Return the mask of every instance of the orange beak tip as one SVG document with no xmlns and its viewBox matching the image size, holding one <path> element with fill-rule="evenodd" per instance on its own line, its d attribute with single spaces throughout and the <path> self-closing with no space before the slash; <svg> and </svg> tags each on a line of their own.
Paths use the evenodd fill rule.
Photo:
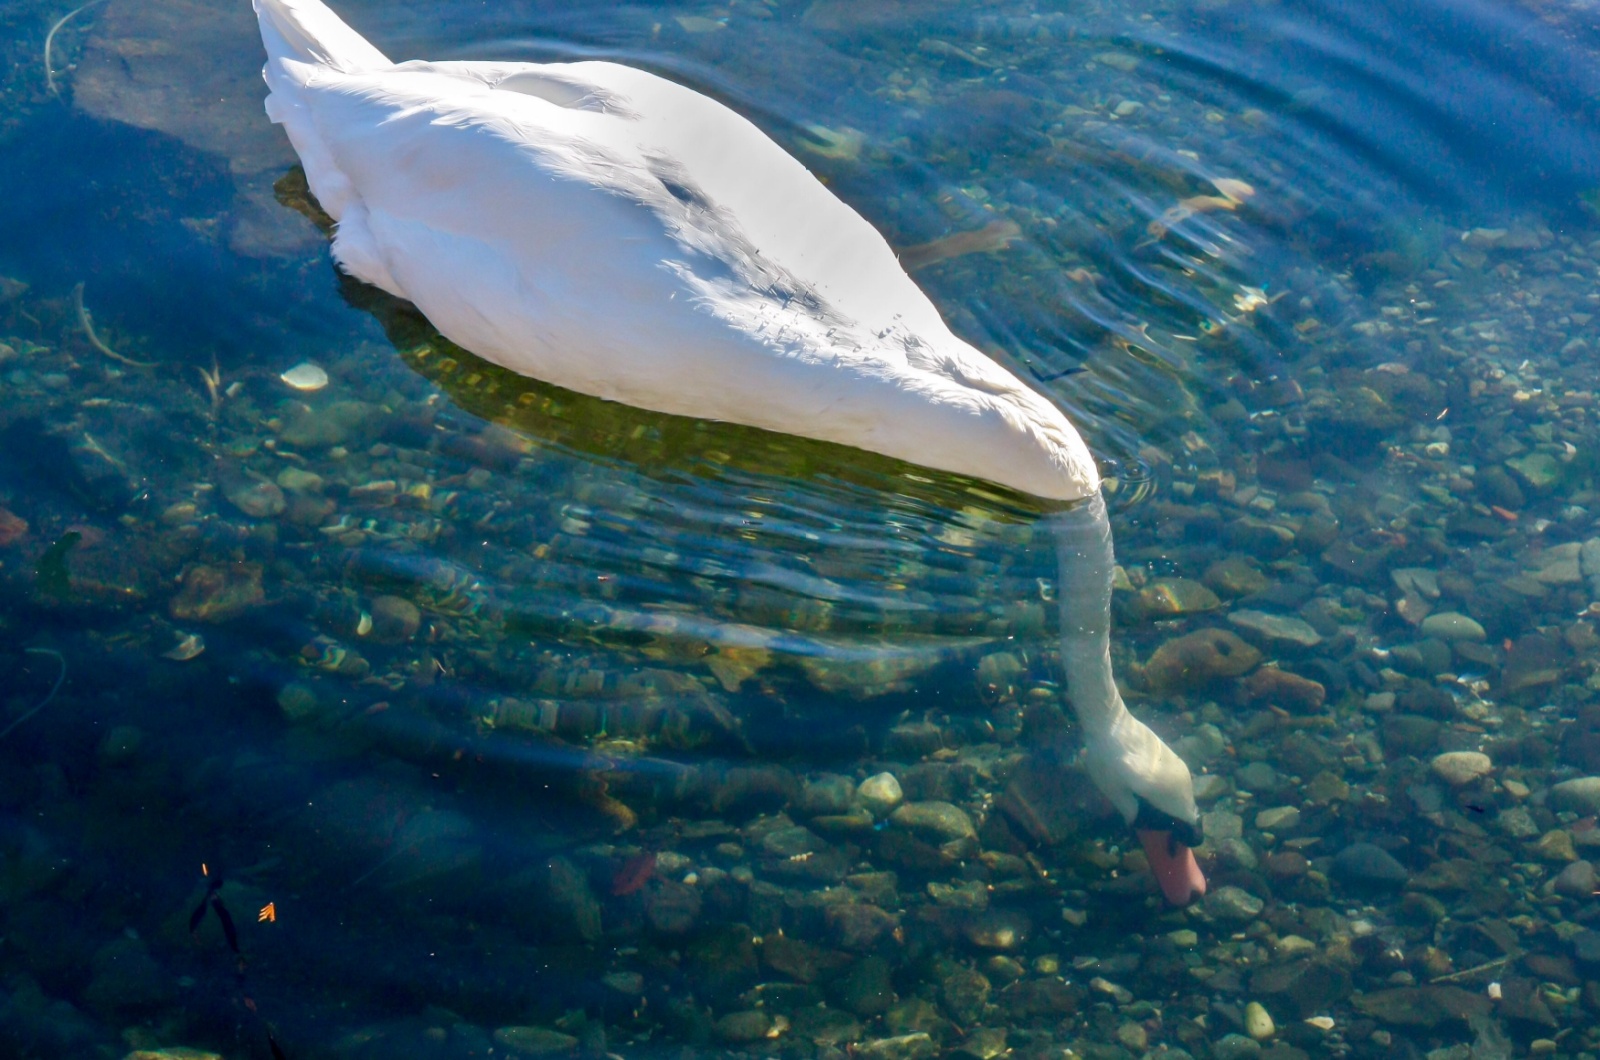
<svg viewBox="0 0 1600 1060">
<path fill-rule="evenodd" d="M 1138 834 L 1145 851 L 1151 870 L 1167 902 L 1176 907 L 1185 906 L 1206 893 L 1207 884 L 1191 848 L 1173 842 L 1169 832 L 1141 829 Z"/>
</svg>

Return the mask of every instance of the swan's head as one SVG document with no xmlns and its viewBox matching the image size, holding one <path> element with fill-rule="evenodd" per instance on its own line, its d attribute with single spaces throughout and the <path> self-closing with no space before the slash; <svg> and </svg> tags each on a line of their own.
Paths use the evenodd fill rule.
<svg viewBox="0 0 1600 1060">
<path fill-rule="evenodd" d="M 1146 725 L 1124 709 L 1109 730 L 1089 737 L 1087 760 L 1090 777 L 1139 837 L 1164 896 L 1172 905 L 1185 905 L 1206 892 L 1206 882 L 1192 851 L 1203 839 L 1192 779 L 1188 766 Z"/>
</svg>

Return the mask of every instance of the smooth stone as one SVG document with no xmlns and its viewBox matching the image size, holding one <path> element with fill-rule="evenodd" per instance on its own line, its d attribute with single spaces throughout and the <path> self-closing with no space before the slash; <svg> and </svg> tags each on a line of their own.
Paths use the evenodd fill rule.
<svg viewBox="0 0 1600 1060">
<path fill-rule="evenodd" d="M 1215 561 L 1206 569 L 1203 578 L 1205 584 L 1219 594 L 1234 598 L 1246 596 L 1265 591 L 1271 583 L 1263 573 L 1243 558 L 1231 557 Z"/>
<path fill-rule="evenodd" d="M 1453 751 L 1442 753 L 1434 757 L 1431 763 L 1432 772 L 1452 786 L 1463 786 L 1489 774 L 1493 769 L 1492 760 L 1484 753 L 1473 751 Z"/>
<path fill-rule="evenodd" d="M 373 624 L 368 636 L 379 643 L 398 644 L 409 640 L 417 634 L 422 622 L 421 610 L 407 599 L 386 594 L 373 600 L 370 615 Z"/>
<path fill-rule="evenodd" d="M 1214 610 L 1221 606 L 1221 601 L 1217 594 L 1199 582 L 1183 578 L 1171 578 L 1156 581 L 1139 591 L 1130 606 L 1137 615 L 1146 618 L 1170 617 Z"/>
<path fill-rule="evenodd" d="M 1581 964 L 1587 966 L 1592 969 L 1600 965 L 1600 931 L 1585 929 L 1573 935 L 1571 940 L 1574 958 Z"/>
<path fill-rule="evenodd" d="M 1244 1012 L 1244 1024 L 1246 1032 L 1251 1038 L 1259 1041 L 1271 1038 L 1276 1034 L 1276 1027 L 1272 1018 L 1264 1006 L 1254 1000 L 1246 1005 Z"/>
<path fill-rule="evenodd" d="M 856 951 L 868 951 L 900 924 L 897 917 L 873 905 L 862 902 L 843 902 L 828 907 L 825 916 L 832 940 L 839 948 Z"/>
<path fill-rule="evenodd" d="M 1224 885 L 1208 893 L 1203 900 L 1203 907 L 1206 912 L 1217 919 L 1231 923 L 1243 923 L 1254 919 L 1264 910 L 1265 902 L 1235 885 Z"/>
<path fill-rule="evenodd" d="M 244 480 L 224 490 L 227 500 L 250 518 L 265 518 L 279 515 L 285 510 L 287 503 L 282 489 L 272 482 Z"/>
<path fill-rule="evenodd" d="M 1255 823 L 1257 829 L 1266 832 L 1274 832 L 1291 830 L 1299 824 L 1301 814 L 1298 808 L 1291 806 L 1281 806 L 1264 809 L 1256 814 Z"/>
<path fill-rule="evenodd" d="M 1275 644 L 1308 648 L 1321 643 L 1323 639 L 1309 623 L 1300 618 L 1247 609 L 1233 612 L 1228 617 L 1229 621 L 1240 628 L 1253 632 Z"/>
<path fill-rule="evenodd" d="M 1600 887 L 1600 880 L 1592 863 L 1586 860 L 1578 860 L 1567 865 L 1552 881 L 1552 889 L 1554 893 L 1567 897 L 1585 901 L 1593 898 Z"/>
<path fill-rule="evenodd" d="M 1025 913 L 1013 910 L 991 910 L 972 919 L 963 927 L 963 932 L 969 943 L 980 949 L 997 952 L 1007 952 L 1017 950 L 1027 939 L 1031 931 L 1031 922 Z"/>
<path fill-rule="evenodd" d="M 1535 849 L 1544 860 L 1568 863 L 1578 859 L 1571 833 L 1565 829 L 1557 828 L 1545 833 L 1535 845 Z"/>
<path fill-rule="evenodd" d="M 842 976 L 833 982 L 830 992 L 841 1007 L 861 1017 L 868 1018 L 882 1014 L 893 1004 L 895 997 L 892 980 L 892 970 L 887 960 L 879 956 L 869 956 L 859 961 Z"/>
<path fill-rule="evenodd" d="M 909 1034 L 869 1041 L 856 1047 L 852 1055 L 872 1060 L 924 1060 L 939 1053 L 939 1047 L 928 1033 L 920 1031 Z"/>
<path fill-rule="evenodd" d="M 857 790 L 857 797 L 864 807 L 880 819 L 886 816 L 904 800 L 903 791 L 897 778 L 892 773 L 884 772 L 870 777 L 862 781 Z"/>
<path fill-rule="evenodd" d="M 1212 801 L 1226 794 L 1229 789 L 1227 779 L 1217 774 L 1202 774 L 1194 777 L 1194 791 L 1197 801 L 1204 803 Z"/>
<path fill-rule="evenodd" d="M 837 774 L 821 774 L 806 781 L 803 785 L 797 807 L 802 813 L 812 816 L 836 817 L 848 815 L 852 807 L 856 789 L 854 782 L 848 777 Z"/>
<path fill-rule="evenodd" d="M 275 478 L 276 484 L 284 490 L 291 492 L 318 492 L 323 489 L 325 482 L 322 476 L 302 468 L 291 466 L 280 471 Z"/>
<path fill-rule="evenodd" d="M 535 1026 L 507 1026 L 496 1029 L 493 1035 L 494 1040 L 506 1049 L 518 1054 L 528 1056 L 550 1056 L 574 1052 L 579 1044 L 579 1038 L 564 1033 Z"/>
<path fill-rule="evenodd" d="M 1387 851 L 1371 843 L 1356 843 L 1346 847 L 1334 856 L 1329 873 L 1345 884 L 1360 888 L 1396 890 L 1404 886 L 1411 876 L 1408 870 Z"/>
<path fill-rule="evenodd" d="M 1262 761 L 1248 762 L 1234 773 L 1235 783 L 1243 790 L 1258 794 L 1274 792 L 1281 786 L 1281 779 L 1278 773 L 1269 762 Z"/>
<path fill-rule="evenodd" d="M 976 830 L 970 817 L 967 813 L 951 803 L 940 801 L 929 801 L 903 804 L 890 815 L 891 824 L 919 834 L 926 838 L 944 842 L 975 837 Z"/>
<path fill-rule="evenodd" d="M 1421 622 L 1420 630 L 1425 636 L 1434 637 L 1447 641 L 1484 641 L 1487 635 L 1482 625 L 1468 616 L 1458 612 L 1439 612 L 1430 615 Z"/>
<path fill-rule="evenodd" d="M 1533 578 L 1543 584 L 1553 586 L 1576 585 L 1583 583 L 1581 563 L 1582 542 L 1568 542 L 1547 548 L 1536 557 L 1536 565 L 1533 569 Z"/>
<path fill-rule="evenodd" d="M 716 1035 L 721 1040 L 732 1043 L 751 1043 L 764 1040 L 773 1026 L 771 1018 L 767 1013 L 757 1010 L 745 1010 L 726 1014 L 717 1020 L 713 1028 Z"/>
<path fill-rule="evenodd" d="M 907 722 L 893 727 L 886 734 L 884 742 L 884 756 L 897 761 L 915 762 L 940 750 L 943 746 L 944 734 L 940 727 L 930 722 Z"/>
<path fill-rule="evenodd" d="M 1558 783 L 1550 789 L 1548 800 L 1552 808 L 1559 810 L 1570 810 L 1582 816 L 1600 815 L 1600 775 L 1576 778 Z"/>
<path fill-rule="evenodd" d="M 1243 1034 L 1230 1033 L 1211 1045 L 1211 1060 L 1251 1060 L 1261 1055 L 1262 1047 L 1256 1040 Z"/>
<path fill-rule="evenodd" d="M 1514 806 L 1506 809 L 1496 816 L 1494 826 L 1504 834 L 1515 839 L 1527 839 L 1539 834 L 1539 828 L 1530 811 L 1523 806 Z"/>
<path fill-rule="evenodd" d="M 1321 710 L 1326 700 L 1326 688 L 1321 683 L 1271 665 L 1260 668 L 1243 680 L 1241 687 L 1247 699 L 1253 703 L 1262 701 L 1298 714 L 1310 714 Z"/>
<path fill-rule="evenodd" d="M 991 995 L 992 985 L 989 979 L 977 970 L 961 965 L 941 965 L 939 984 L 940 997 L 947 1009 L 958 1022 L 969 1026 L 978 1022 Z"/>
</svg>

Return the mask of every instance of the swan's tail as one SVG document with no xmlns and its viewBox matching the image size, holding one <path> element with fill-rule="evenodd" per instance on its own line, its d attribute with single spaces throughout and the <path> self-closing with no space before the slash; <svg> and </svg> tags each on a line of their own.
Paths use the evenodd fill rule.
<svg viewBox="0 0 1600 1060">
<path fill-rule="evenodd" d="M 335 15 L 321 0 L 253 0 L 267 57 L 262 74 L 270 90 L 264 106 L 271 121 L 283 125 L 304 167 L 311 190 L 324 210 L 336 221 L 346 222 L 349 209 L 360 206 L 359 195 L 339 166 L 314 116 L 319 89 L 346 76 L 381 70 L 393 65 L 383 54 Z"/>
<path fill-rule="evenodd" d="M 273 67 L 288 62 L 329 68 L 346 73 L 356 73 L 391 66 L 390 60 L 344 22 L 320 0 L 253 0 L 268 58 L 267 79 L 275 92 L 279 86 L 273 82 Z"/>
</svg>

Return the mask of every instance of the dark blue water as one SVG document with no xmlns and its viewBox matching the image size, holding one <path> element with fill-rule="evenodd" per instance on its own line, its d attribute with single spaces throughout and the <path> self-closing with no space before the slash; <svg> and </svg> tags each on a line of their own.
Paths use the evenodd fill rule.
<svg viewBox="0 0 1600 1060">
<path fill-rule="evenodd" d="M 1596 796 L 1576 780 L 1600 774 L 1593 598 L 1600 598 L 1594 408 L 1600 251 L 1595 9 L 1585 4 L 1068 4 L 764 0 L 717 6 L 345 3 L 339 12 L 393 58 L 619 59 L 683 81 L 748 115 L 886 234 L 955 328 L 1065 407 L 1108 470 L 1120 560 L 1115 656 L 1129 701 L 1201 772 L 1213 900 L 1187 912 L 1162 907 L 1123 828 L 1083 780 L 1057 672 L 1054 553 L 1028 497 L 853 450 L 633 410 L 513 377 L 449 346 L 410 307 L 339 276 L 282 134 L 260 112 L 259 39 L 243 4 L 105 0 L 48 34 L 68 11 L 27 2 L 0 6 L 0 1054 L 92 1058 L 180 1045 L 241 1058 L 550 1055 L 1024 1056 L 1252 1055 L 1244 1006 L 1259 1001 L 1277 1025 L 1258 1037 L 1269 1055 L 1595 1055 L 1600 991 L 1593 907 Z M 888 771 L 910 802 L 958 806 L 976 833 L 949 845 L 867 815 L 855 785 Z M 1180 637 L 1215 627 L 1262 657 L 1243 676 L 1214 656 L 1171 672 Z M 327 371 L 327 387 L 300 392 L 279 377 L 304 360 Z M 1009 222 L 998 241 L 949 239 Z"/>
</svg>

